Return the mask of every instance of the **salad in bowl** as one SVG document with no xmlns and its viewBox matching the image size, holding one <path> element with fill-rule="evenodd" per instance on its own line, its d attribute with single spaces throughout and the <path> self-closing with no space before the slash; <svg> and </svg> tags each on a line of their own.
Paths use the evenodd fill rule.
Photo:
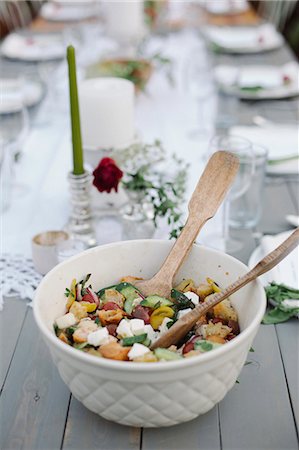
<svg viewBox="0 0 299 450">
<path fill-rule="evenodd" d="M 183 279 L 171 292 L 171 298 L 165 298 L 155 294 L 145 297 L 142 293 L 133 283 L 142 278 L 129 276 L 123 277 L 118 283 L 95 292 L 88 282 L 92 274 L 88 274 L 85 278 L 78 282 L 73 278 L 70 288 L 66 288 L 65 295 L 68 299 L 66 305 L 66 313 L 55 320 L 54 325 L 55 333 L 60 340 L 73 347 L 94 356 L 123 361 L 146 362 L 172 361 L 199 355 L 218 347 L 232 340 L 240 332 L 237 313 L 228 298 L 213 308 L 199 319 L 195 326 L 181 341 L 177 346 L 173 345 L 167 349 L 158 348 L 151 352 L 150 346 L 180 318 L 209 296 L 221 290 L 216 282 L 209 278 L 203 283 L 195 284 L 193 279 Z"/>
<path fill-rule="evenodd" d="M 51 356 L 62 378 L 74 396 L 89 409 L 107 419 L 129 426 L 157 427 L 168 426 L 185 422 L 205 413 L 221 400 L 234 385 L 247 358 L 248 353 L 265 312 L 266 300 L 264 289 L 259 281 L 253 282 L 231 296 L 229 304 L 221 304 L 207 315 L 176 348 L 161 349 L 161 353 L 150 350 L 152 341 L 194 304 L 205 300 L 215 289 L 224 288 L 246 273 L 248 269 L 243 263 L 228 255 L 195 244 L 174 280 L 172 296 L 162 301 L 156 298 L 145 298 L 135 288 L 136 281 L 123 275 L 132 274 L 139 278 L 150 279 L 161 266 L 172 246 L 173 242 L 154 239 L 117 242 L 87 250 L 59 264 L 44 277 L 36 292 L 34 303 L 34 316 L 42 336 L 50 350 Z M 111 342 L 116 350 L 113 354 Z M 86 273 L 91 275 L 86 281 Z"/>
</svg>

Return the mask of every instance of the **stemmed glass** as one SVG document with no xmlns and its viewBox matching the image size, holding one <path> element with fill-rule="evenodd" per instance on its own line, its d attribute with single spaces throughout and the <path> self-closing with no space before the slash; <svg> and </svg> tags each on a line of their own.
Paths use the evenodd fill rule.
<svg viewBox="0 0 299 450">
<path fill-rule="evenodd" d="M 216 135 L 211 141 L 209 145 L 208 156 L 217 151 L 220 150 L 228 151 L 236 155 L 239 159 L 240 166 L 236 177 L 228 193 L 223 205 L 222 228 L 221 233 L 215 234 L 209 236 L 209 245 L 212 244 L 212 246 L 228 253 L 233 253 L 242 249 L 243 243 L 240 241 L 231 237 L 229 230 L 229 212 L 231 202 L 243 196 L 249 188 L 252 181 L 252 177 L 254 172 L 255 157 L 252 149 L 252 145 L 250 141 L 242 137 L 229 135 Z"/>
<path fill-rule="evenodd" d="M 202 45 L 195 48 L 186 63 L 186 77 L 187 89 L 196 102 L 198 118 L 197 119 L 197 128 L 188 132 L 188 136 L 192 139 L 204 138 L 210 135 L 212 127 L 212 122 L 213 104 L 215 101 L 215 88 L 211 63 L 207 52 L 203 43 Z"/>
<path fill-rule="evenodd" d="M 10 205 L 12 190 L 18 188 L 18 194 L 22 193 L 24 186 L 14 184 L 15 178 L 15 162 L 17 162 L 22 152 L 22 145 L 24 144 L 29 128 L 29 119 L 27 110 L 24 106 L 21 99 L 17 96 L 9 100 L 11 101 L 2 104 L 2 108 L 0 108 L 0 180 L 1 200 L 0 211 L 5 211 Z"/>
</svg>

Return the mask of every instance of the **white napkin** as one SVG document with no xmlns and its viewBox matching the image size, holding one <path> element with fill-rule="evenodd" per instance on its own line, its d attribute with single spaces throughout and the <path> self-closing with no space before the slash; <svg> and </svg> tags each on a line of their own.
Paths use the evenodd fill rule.
<svg viewBox="0 0 299 450">
<path fill-rule="evenodd" d="M 256 144 L 259 144 L 267 148 L 269 152 L 268 157 L 269 163 L 267 171 L 273 173 L 292 173 L 297 174 L 299 171 L 299 150 L 298 146 L 299 138 L 299 134 L 298 127 L 289 125 L 278 125 L 272 124 L 264 127 L 246 126 L 241 126 L 231 127 L 230 134 L 244 137 Z M 287 158 L 293 158 L 288 161 L 284 160 Z"/>
<path fill-rule="evenodd" d="M 210 26 L 206 28 L 206 34 L 209 40 L 222 48 L 231 49 L 241 49 L 246 48 L 254 50 L 259 47 L 264 47 L 276 43 L 283 42 L 281 37 L 272 24 L 263 24 L 263 25 L 252 27 L 222 27 Z"/>
<path fill-rule="evenodd" d="M 275 267 L 270 271 L 263 275 L 263 281 L 268 282 L 274 281 L 279 284 L 284 284 L 295 289 L 299 289 L 299 285 L 298 266 L 299 256 L 298 247 L 292 252 L 283 260 Z M 272 236 L 266 235 L 262 238 L 260 247 L 261 247 L 262 258 L 264 256 L 273 250 L 285 240 L 292 232 L 285 232 L 277 235 Z"/>
</svg>

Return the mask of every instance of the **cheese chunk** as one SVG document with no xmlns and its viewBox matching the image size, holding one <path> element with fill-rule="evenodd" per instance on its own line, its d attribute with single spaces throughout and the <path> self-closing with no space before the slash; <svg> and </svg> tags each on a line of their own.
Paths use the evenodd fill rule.
<svg viewBox="0 0 299 450">
<path fill-rule="evenodd" d="M 147 347 L 141 344 L 137 343 L 135 343 L 132 347 L 128 354 L 129 359 L 132 360 L 135 358 L 140 357 L 144 355 L 149 352 L 150 352 L 150 349 Z"/>
<path fill-rule="evenodd" d="M 88 344 L 92 345 L 96 347 L 108 343 L 109 339 L 109 333 L 107 328 L 105 327 L 101 328 L 100 328 L 97 330 L 88 334 L 87 339 Z"/>
<path fill-rule="evenodd" d="M 196 307 L 199 303 L 199 297 L 196 293 L 189 291 L 183 294 L 188 298 L 188 299 L 192 301 L 192 302 Z"/>
<path fill-rule="evenodd" d="M 119 324 L 116 330 L 118 337 L 121 338 L 132 337 L 133 335 L 132 331 L 131 330 L 130 322 L 125 319 L 122 319 Z"/>
<path fill-rule="evenodd" d="M 62 329 L 73 326 L 74 325 L 78 322 L 78 320 L 73 313 L 68 313 L 56 319 L 56 324 L 60 330 L 61 329 Z"/>
<path fill-rule="evenodd" d="M 130 322 L 131 332 L 132 330 L 133 335 L 139 335 L 144 333 L 145 332 L 144 329 L 145 325 L 144 320 L 136 318 L 135 319 L 131 319 Z"/>
</svg>

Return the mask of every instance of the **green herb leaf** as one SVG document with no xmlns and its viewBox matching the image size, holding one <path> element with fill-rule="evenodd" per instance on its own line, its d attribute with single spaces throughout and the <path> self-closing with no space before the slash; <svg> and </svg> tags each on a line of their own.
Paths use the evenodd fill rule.
<svg viewBox="0 0 299 450">
<path fill-rule="evenodd" d="M 263 324 L 275 324 L 284 322 L 295 316 L 299 311 L 299 309 L 297 309 L 290 311 L 283 311 L 281 308 L 277 307 L 265 313 L 263 320 L 262 321 Z"/>
</svg>

